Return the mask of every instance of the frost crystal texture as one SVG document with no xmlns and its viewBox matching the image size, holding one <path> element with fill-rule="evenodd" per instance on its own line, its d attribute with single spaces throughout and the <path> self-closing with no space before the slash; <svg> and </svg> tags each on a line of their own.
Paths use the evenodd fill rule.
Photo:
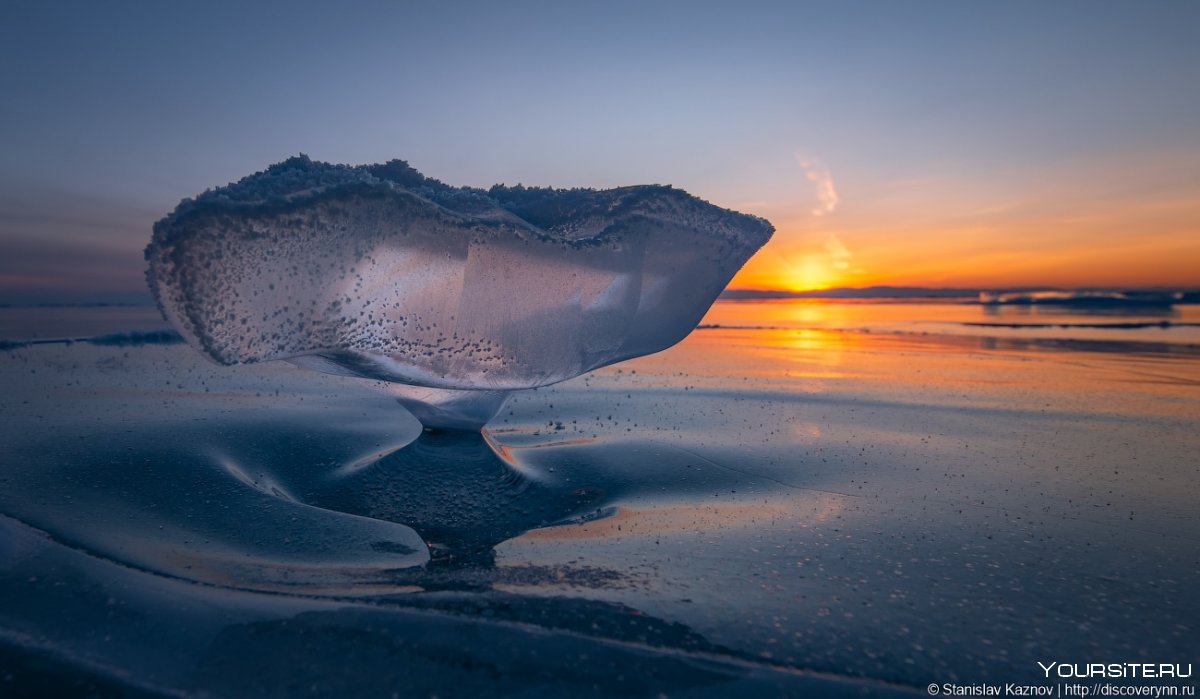
<svg viewBox="0 0 1200 699">
<path fill-rule="evenodd" d="M 553 384 L 602 366 L 668 348 L 690 332 L 741 265 L 768 240 L 773 230 L 766 220 L 720 208 L 667 186 L 634 186 L 601 191 L 494 186 L 489 190 L 451 187 L 422 175 L 402 161 L 355 167 L 315 162 L 302 155 L 181 204 L 157 224 L 146 252 L 148 281 L 162 310 L 192 346 L 222 365 L 284 359 L 312 369 L 398 383 L 395 393 L 427 426 L 478 428 L 498 410 L 507 391 Z"/>
</svg>

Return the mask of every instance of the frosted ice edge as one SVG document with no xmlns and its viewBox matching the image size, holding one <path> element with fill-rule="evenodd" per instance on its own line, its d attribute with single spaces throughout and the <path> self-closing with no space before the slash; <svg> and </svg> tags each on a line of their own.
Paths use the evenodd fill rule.
<svg viewBox="0 0 1200 699">
<path fill-rule="evenodd" d="M 421 175 L 401 161 L 354 167 L 315 162 L 300 156 L 183 203 L 157 224 L 146 252 L 148 282 L 163 312 L 192 346 L 221 364 L 287 359 L 310 368 L 433 389 L 428 420 L 439 420 L 438 400 L 456 410 L 471 403 L 471 390 L 498 410 L 503 392 L 555 383 L 601 366 L 671 347 L 692 329 L 738 269 L 774 232 L 767 221 L 720 208 L 671 187 L 648 185 L 597 191 L 494 186 L 489 190 L 452 187 Z M 475 423 L 486 410 L 466 410 L 469 417 L 451 422 Z"/>
</svg>

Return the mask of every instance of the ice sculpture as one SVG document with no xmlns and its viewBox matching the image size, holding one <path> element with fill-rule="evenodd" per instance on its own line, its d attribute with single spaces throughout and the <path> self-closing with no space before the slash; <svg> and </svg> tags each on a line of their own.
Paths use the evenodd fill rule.
<svg viewBox="0 0 1200 699">
<path fill-rule="evenodd" d="M 668 348 L 689 333 L 743 263 L 770 238 L 774 228 L 763 219 L 722 209 L 669 186 L 633 186 L 601 191 L 495 186 L 488 190 L 452 187 L 420 174 L 402 161 L 356 167 L 320 163 L 300 155 L 229 185 L 181 202 L 175 211 L 157 223 L 146 251 L 148 282 L 165 316 L 192 346 L 220 364 L 234 364 L 281 359 L 315 370 L 393 382 L 396 397 L 428 427 L 478 429 L 499 410 L 508 391 L 552 384 L 605 365 Z"/>
</svg>

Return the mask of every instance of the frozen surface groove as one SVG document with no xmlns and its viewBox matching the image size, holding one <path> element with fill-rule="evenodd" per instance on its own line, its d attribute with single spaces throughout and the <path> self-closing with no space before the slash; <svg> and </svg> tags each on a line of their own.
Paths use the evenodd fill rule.
<svg viewBox="0 0 1200 699">
<path fill-rule="evenodd" d="M 234 364 L 284 359 L 312 369 L 397 383 L 398 398 L 428 426 L 479 427 L 501 407 L 507 391 L 553 384 L 599 367 L 668 348 L 690 332 L 741 265 L 768 240 L 773 230 L 766 220 L 722 209 L 671 187 L 654 185 L 595 191 L 494 186 L 489 190 L 455 188 L 425 177 L 401 161 L 354 167 L 314 162 L 301 155 L 182 204 L 157 224 L 147 252 L 149 283 L 163 311 L 191 345 L 219 363 Z"/>
</svg>

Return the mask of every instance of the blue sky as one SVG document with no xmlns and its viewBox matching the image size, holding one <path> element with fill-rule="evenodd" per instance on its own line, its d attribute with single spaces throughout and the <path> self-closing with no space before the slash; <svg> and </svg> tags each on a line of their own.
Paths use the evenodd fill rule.
<svg viewBox="0 0 1200 699">
<path fill-rule="evenodd" d="M 496 182 L 601 187 L 648 182 L 672 183 L 716 203 L 768 216 L 781 231 L 758 263 L 763 279 L 795 277 L 834 263 L 842 283 L 893 281 L 955 283 L 954 275 L 891 273 L 921 266 L 899 255 L 899 240 L 913 240 L 942 267 L 969 269 L 1002 252 L 1014 267 L 1014 284 L 1057 267 L 1019 266 L 1023 258 L 1097 246 L 1129 260 L 1130 239 L 1147 220 L 1149 256 L 1125 277 L 1187 281 L 1171 260 L 1200 261 L 1195 242 L 1200 178 L 1199 2 L 427 3 L 69 3 L 8 1 L 0 25 L 0 247 L 0 294 L 140 291 L 143 248 L 152 225 L 182 198 L 229 182 L 298 152 L 333 162 L 364 163 L 399 157 L 447 183 L 486 186 Z M 814 164 L 836 184 L 836 209 L 820 212 L 819 189 L 803 163 Z M 1076 220 L 1092 205 L 1117 208 L 1090 227 Z M 1054 227 L 1055 251 L 1045 249 L 1046 227 Z M 832 240 L 850 253 L 828 260 Z"/>
</svg>

